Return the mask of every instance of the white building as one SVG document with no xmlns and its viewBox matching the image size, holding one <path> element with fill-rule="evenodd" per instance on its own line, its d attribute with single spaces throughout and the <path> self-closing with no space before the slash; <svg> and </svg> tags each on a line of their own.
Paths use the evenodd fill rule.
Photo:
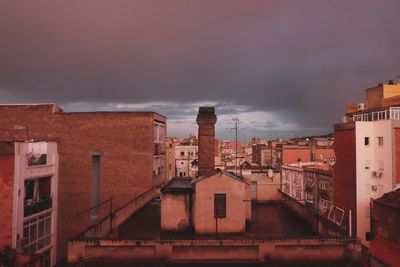
<svg viewBox="0 0 400 267">
<path fill-rule="evenodd" d="M 189 144 L 183 144 L 175 145 L 175 158 L 176 176 L 179 177 L 196 177 L 198 168 L 197 163 L 198 146 L 191 143 Z"/>
<path fill-rule="evenodd" d="M 291 197 L 295 199 L 300 203 L 305 204 L 306 196 L 304 171 L 303 167 L 316 166 L 321 166 L 324 164 L 317 162 L 300 162 L 298 163 L 288 164 L 282 166 L 282 173 L 281 188 L 282 192 Z"/>
<path fill-rule="evenodd" d="M 382 196 L 384 193 L 392 191 L 396 185 L 396 164 L 400 159 L 396 159 L 399 153 L 396 150 L 394 139 L 398 138 L 396 128 L 400 126 L 400 121 L 394 120 L 381 120 L 379 121 L 359 121 L 355 122 L 356 145 L 356 202 L 357 234 L 364 245 L 369 247 L 369 243 L 366 239 L 366 233 L 370 232 L 370 205 L 371 199 L 376 199 Z"/>
<path fill-rule="evenodd" d="M 3 240 L 18 252 L 29 255 L 28 259 L 33 266 L 53 266 L 55 263 L 57 231 L 57 205 L 58 159 L 57 144 L 53 142 L 2 142 L 3 153 L 0 155 L 3 159 L 7 156 L 15 164 L 4 164 L 1 166 L 3 173 L 6 167 L 9 169 L 9 173 L 13 173 L 13 177 L 9 176 L 9 183 L 0 189 L 1 193 L 13 194 L 9 198 L 12 203 L 11 207 L 5 207 L 2 220 L 3 225 L 11 224 L 11 240 Z M 8 152 L 4 153 L 4 147 L 9 147 Z M 1 229 L 0 231 L 6 231 L 9 229 Z M 10 219 L 7 223 L 7 218 L 12 218 Z"/>
</svg>

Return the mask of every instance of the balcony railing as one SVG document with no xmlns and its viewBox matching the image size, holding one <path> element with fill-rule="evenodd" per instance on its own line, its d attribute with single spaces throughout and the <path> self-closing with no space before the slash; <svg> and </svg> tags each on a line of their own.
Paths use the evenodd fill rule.
<svg viewBox="0 0 400 267">
<path fill-rule="evenodd" d="M 368 121 L 391 120 L 390 119 L 396 120 L 400 120 L 400 107 L 391 107 L 381 110 L 374 111 L 359 113 L 361 114 L 355 114 L 349 117 L 347 116 L 344 117 L 344 122 Z"/>
<path fill-rule="evenodd" d="M 31 215 L 51 208 L 52 206 L 52 198 L 48 198 L 48 199 L 41 200 L 30 204 L 26 204 L 24 207 L 24 217 L 30 216 Z"/>
</svg>

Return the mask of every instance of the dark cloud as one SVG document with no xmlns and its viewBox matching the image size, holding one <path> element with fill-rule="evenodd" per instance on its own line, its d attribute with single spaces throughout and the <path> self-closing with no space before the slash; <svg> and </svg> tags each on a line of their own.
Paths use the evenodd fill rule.
<svg viewBox="0 0 400 267">
<path fill-rule="evenodd" d="M 356 0 L 352 1 L 274 1 L 254 0 L 216 1 L 210 0 L 194 1 L 182 0 L 160 1 L 106 1 L 32 1 L 28 2 L 0 1 L 0 102 L 56 102 L 75 110 L 114 108 L 120 103 L 122 109 L 137 108 L 147 109 L 152 108 L 167 115 L 176 122 L 195 115 L 197 107 L 187 107 L 187 103 L 216 103 L 219 114 L 226 114 L 225 123 L 229 122 L 229 115 L 260 111 L 255 118 L 244 117 L 258 127 L 250 127 L 247 135 L 298 135 L 331 132 L 333 123 L 339 121 L 346 105 L 362 99 L 365 88 L 396 77 L 400 72 L 399 48 L 400 44 L 400 2 L 395 0 L 377 1 Z M 261 114 L 273 114 L 278 122 L 265 120 Z M 290 130 L 276 128 L 292 125 Z"/>
</svg>

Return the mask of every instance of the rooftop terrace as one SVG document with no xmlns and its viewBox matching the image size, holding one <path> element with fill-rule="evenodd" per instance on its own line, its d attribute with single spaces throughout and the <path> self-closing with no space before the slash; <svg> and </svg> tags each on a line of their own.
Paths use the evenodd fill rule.
<svg viewBox="0 0 400 267">
<path fill-rule="evenodd" d="M 253 204 L 251 225 L 245 233 L 241 234 L 225 234 L 200 236 L 190 232 L 166 232 L 161 230 L 160 225 L 160 205 L 154 202 L 149 204 L 135 214 L 119 227 L 118 232 L 118 239 L 127 240 L 181 240 L 204 239 L 288 239 L 304 237 L 314 237 L 316 236 L 311 228 L 294 214 L 286 208 L 279 204 Z M 113 234 L 108 237 L 113 239 Z"/>
</svg>

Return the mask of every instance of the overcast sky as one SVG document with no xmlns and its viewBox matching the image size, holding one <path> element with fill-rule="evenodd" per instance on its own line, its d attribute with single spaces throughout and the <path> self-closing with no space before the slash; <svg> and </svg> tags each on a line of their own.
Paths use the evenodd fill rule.
<svg viewBox="0 0 400 267">
<path fill-rule="evenodd" d="M 201 0 L 193 1 L 188 0 L 66 1 L 6 1 L 0 1 L 0 103 L 22 103 L 55 102 L 68 111 L 107 110 L 152 110 L 168 116 L 169 136 L 185 136 L 196 132 L 195 116 L 200 105 L 215 105 L 218 117 L 217 134 L 219 138 L 234 138 L 232 117 L 240 117 L 240 140 L 247 141 L 254 136 L 265 138 L 288 137 L 330 133 L 334 123 L 339 122 L 346 106 L 350 103 L 361 101 L 364 97 L 364 89 L 392 79 L 398 82 L 400 73 L 400 1 L 396 0 L 325 0 L 302 1 Z"/>
</svg>

